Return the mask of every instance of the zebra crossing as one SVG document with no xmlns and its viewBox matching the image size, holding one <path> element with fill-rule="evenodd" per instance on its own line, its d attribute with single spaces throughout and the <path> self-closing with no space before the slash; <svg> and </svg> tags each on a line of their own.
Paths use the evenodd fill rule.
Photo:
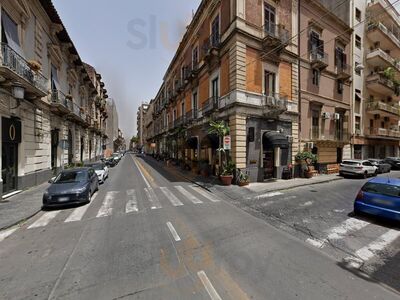
<svg viewBox="0 0 400 300">
<path fill-rule="evenodd" d="M 131 214 L 140 212 L 138 199 L 140 199 L 140 207 L 144 210 L 149 207 L 152 210 L 157 210 L 167 206 L 178 207 L 183 206 L 187 204 L 192 205 L 198 205 L 206 203 L 214 203 L 222 201 L 214 195 L 200 188 L 189 186 L 185 187 L 181 186 L 174 186 L 172 187 L 156 187 L 158 188 L 147 187 L 143 189 L 143 193 L 138 189 L 131 189 L 123 192 L 113 191 L 106 192 L 99 208 L 94 218 L 103 218 L 112 216 L 115 212 L 115 207 L 117 202 L 124 201 L 124 214 Z M 99 198 L 97 193 L 92 197 L 92 201 L 87 205 L 78 207 L 72 210 L 62 223 L 71 223 L 84 220 L 90 208 L 94 206 L 95 200 Z M 35 221 L 28 226 L 27 229 L 32 229 L 46 226 L 59 215 L 62 210 L 46 212 Z M 139 197 L 144 193 L 145 197 Z"/>
<path fill-rule="evenodd" d="M 341 250 L 341 259 L 353 268 L 358 269 L 368 264 L 375 263 L 379 264 L 379 260 L 385 256 L 383 252 L 389 249 L 400 237 L 400 229 L 389 228 L 355 218 L 351 217 L 337 225 L 324 231 L 325 236 L 321 238 L 314 237 L 306 239 L 306 242 L 315 247 L 323 250 L 329 253 L 333 250 L 337 255 L 337 250 Z"/>
</svg>

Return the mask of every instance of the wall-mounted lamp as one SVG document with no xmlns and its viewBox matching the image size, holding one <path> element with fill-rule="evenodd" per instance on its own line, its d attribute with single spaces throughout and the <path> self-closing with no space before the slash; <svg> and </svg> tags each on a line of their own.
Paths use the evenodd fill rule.
<svg viewBox="0 0 400 300">
<path fill-rule="evenodd" d="M 22 85 L 17 82 L 13 84 L 11 88 L 12 90 L 12 96 L 17 99 L 19 100 L 23 100 L 25 97 L 25 89 Z"/>
</svg>

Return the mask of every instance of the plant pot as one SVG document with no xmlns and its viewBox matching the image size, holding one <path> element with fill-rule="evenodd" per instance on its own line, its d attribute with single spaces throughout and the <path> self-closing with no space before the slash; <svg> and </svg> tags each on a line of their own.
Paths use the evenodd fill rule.
<svg viewBox="0 0 400 300">
<path fill-rule="evenodd" d="M 313 173 L 308 171 L 307 171 L 303 174 L 305 174 L 305 178 L 309 179 L 313 177 Z"/>
<path fill-rule="evenodd" d="M 220 178 L 221 181 L 224 186 L 230 186 L 232 184 L 233 176 L 234 175 L 221 175 Z"/>
<path fill-rule="evenodd" d="M 238 183 L 238 186 L 241 187 L 248 186 L 249 185 L 249 181 L 242 181 Z"/>
</svg>

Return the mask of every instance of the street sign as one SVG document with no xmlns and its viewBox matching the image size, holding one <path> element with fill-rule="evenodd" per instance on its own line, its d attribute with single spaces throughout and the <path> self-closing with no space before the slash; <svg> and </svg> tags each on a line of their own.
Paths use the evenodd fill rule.
<svg viewBox="0 0 400 300">
<path fill-rule="evenodd" d="M 224 150 L 231 150 L 231 136 L 225 136 L 223 139 L 223 146 Z"/>
</svg>

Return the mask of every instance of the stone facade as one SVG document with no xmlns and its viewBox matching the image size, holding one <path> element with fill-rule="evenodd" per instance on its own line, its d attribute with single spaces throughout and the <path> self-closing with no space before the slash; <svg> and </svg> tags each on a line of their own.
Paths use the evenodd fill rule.
<svg viewBox="0 0 400 300">
<path fill-rule="evenodd" d="M 107 116 L 104 109 L 105 99 L 107 95 L 102 82 L 92 79 L 100 76 L 93 69 L 88 71 L 85 64 L 81 60 L 51 1 L 36 0 L 32 1 L 21 0 L 11 1 L 0 1 L 2 38 L 0 64 L 0 101 L 2 157 L 1 163 L 3 194 L 26 188 L 45 182 L 67 164 L 95 160 L 102 156 Z"/>
</svg>

